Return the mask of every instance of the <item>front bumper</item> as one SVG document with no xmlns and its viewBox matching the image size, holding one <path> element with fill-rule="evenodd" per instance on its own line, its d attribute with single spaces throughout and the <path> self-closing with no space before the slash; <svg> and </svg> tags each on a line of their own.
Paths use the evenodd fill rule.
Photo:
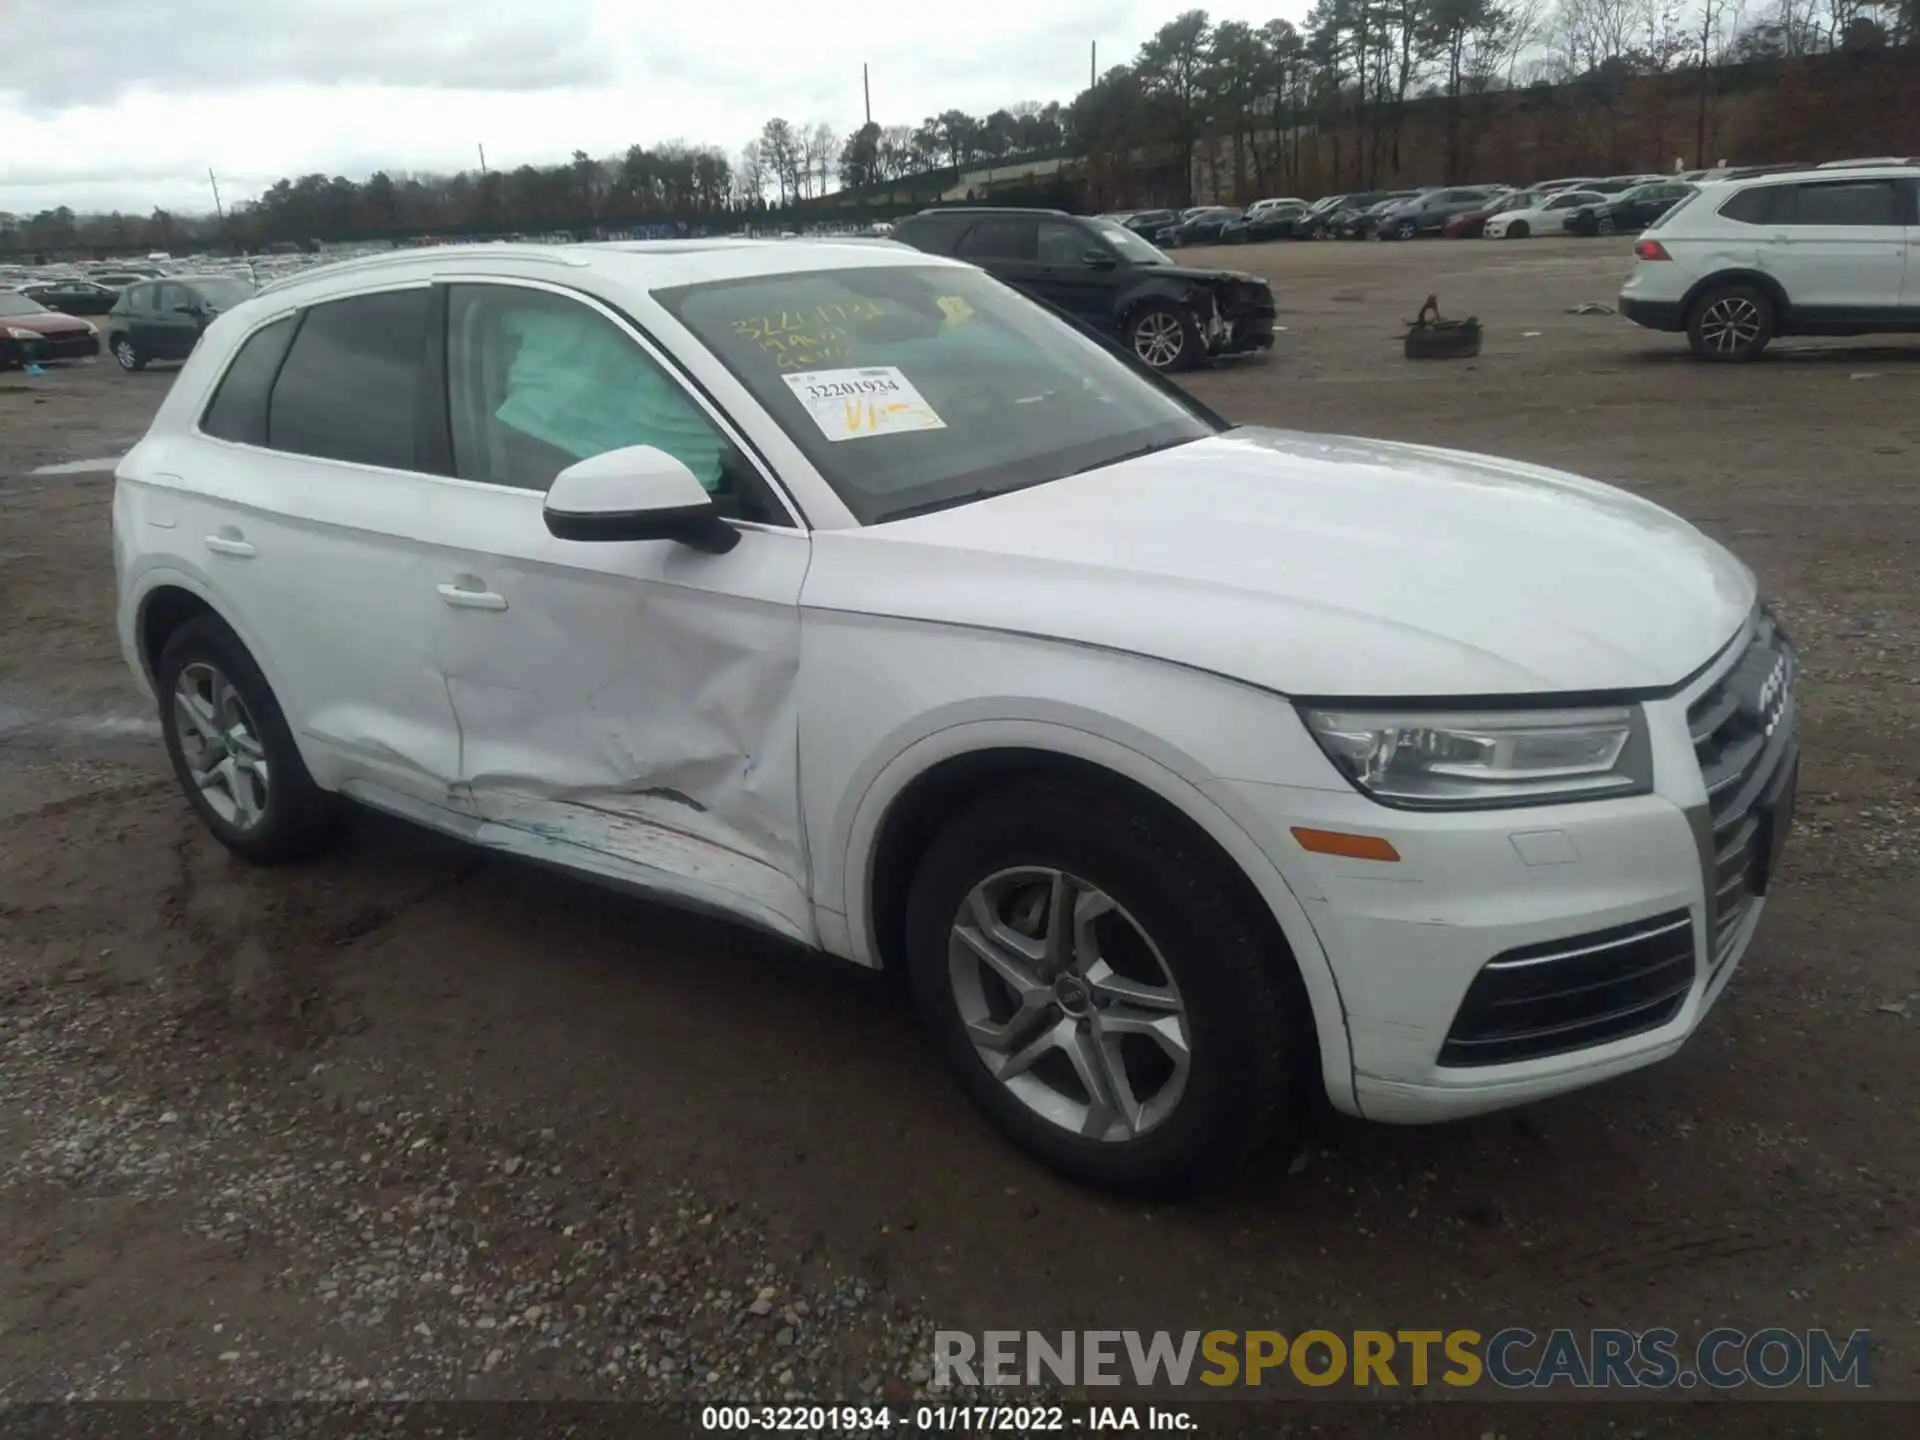
<svg viewBox="0 0 1920 1440">
<path fill-rule="evenodd" d="M 1346 1016 L 1357 1112 L 1372 1120 L 1411 1123 L 1460 1117 L 1560 1094 L 1659 1061 L 1676 1052 L 1723 993 L 1754 933 L 1781 838 L 1797 768 L 1791 693 L 1793 656 L 1763 618 L 1754 620 L 1694 686 L 1647 706 L 1655 763 L 1655 793 L 1626 799 L 1509 811 L 1421 812 L 1386 808 L 1355 792 L 1216 781 L 1210 793 L 1253 834 L 1293 885 L 1334 974 Z M 1297 826 L 1385 837 L 1402 858 L 1395 864 L 1306 852 L 1291 836 Z M 1759 744 L 1744 730 L 1753 695 L 1782 698 Z M 1779 657 L 1784 668 L 1771 683 L 1756 674 Z M 1694 738 L 1710 722 L 1731 728 Z M 1726 697 L 1743 685 L 1742 710 Z"/>
</svg>

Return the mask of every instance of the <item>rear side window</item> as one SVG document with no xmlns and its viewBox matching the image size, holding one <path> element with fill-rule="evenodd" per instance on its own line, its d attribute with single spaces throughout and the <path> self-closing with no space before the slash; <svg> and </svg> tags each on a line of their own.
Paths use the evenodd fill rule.
<svg viewBox="0 0 1920 1440">
<path fill-rule="evenodd" d="M 1861 181 L 1846 183 L 1821 183 L 1782 187 L 1783 195 L 1775 203 L 1783 209 L 1772 217 L 1773 224 L 1871 227 L 1902 225 L 1897 188 L 1891 181 Z"/>
<path fill-rule="evenodd" d="M 322 458 L 403 470 L 415 468 L 416 404 L 422 379 L 430 292 L 420 288 L 362 296 L 316 305 L 307 312 L 274 386 L 269 407 L 267 442 L 273 449 Z"/>
<path fill-rule="evenodd" d="M 1014 218 L 984 220 L 975 225 L 962 239 L 957 254 L 966 259 L 1035 260 L 1037 247 L 1037 226 L 1034 221 Z"/>
<path fill-rule="evenodd" d="M 233 442 L 262 446 L 268 442 L 268 403 L 273 384 L 295 332 L 296 316 L 289 315 L 260 329 L 247 339 L 233 358 L 201 420 L 201 430 L 208 435 Z"/>
</svg>

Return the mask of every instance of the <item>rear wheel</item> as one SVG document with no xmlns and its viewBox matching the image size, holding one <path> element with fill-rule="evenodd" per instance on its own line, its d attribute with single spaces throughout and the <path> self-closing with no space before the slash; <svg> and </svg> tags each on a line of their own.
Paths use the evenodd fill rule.
<svg viewBox="0 0 1920 1440">
<path fill-rule="evenodd" d="M 116 334 L 110 338 L 110 348 L 116 360 L 125 371 L 134 372 L 143 369 L 148 359 L 141 353 L 129 336 L 122 334 Z"/>
<path fill-rule="evenodd" d="M 335 797 L 319 789 L 308 772 L 275 697 L 244 645 L 224 623 L 209 615 L 182 625 L 166 642 L 155 670 L 165 745 L 179 783 L 193 809 L 222 845 L 248 859 L 271 863 L 306 858 L 322 850 L 337 831 L 342 807 Z"/>
<path fill-rule="evenodd" d="M 973 1099 L 1012 1140 L 1048 1165 L 1083 1182 L 1133 1193 L 1170 1193 L 1204 1187 L 1227 1177 L 1262 1144 L 1305 1121 L 1315 1049 L 1298 982 L 1240 910 L 1215 857 L 1202 853 L 1186 835 L 1114 797 L 1071 784 L 1043 783 L 989 795 L 951 824 L 932 845 L 912 885 L 908 913 L 908 969 L 918 1005 Z"/>
<path fill-rule="evenodd" d="M 1773 337 L 1777 323 L 1776 305 L 1767 293 L 1752 286 L 1728 286 L 1708 291 L 1698 299 L 1689 314 L 1687 334 L 1693 352 L 1704 359 L 1723 362 L 1746 362 L 1757 358 Z"/>
</svg>

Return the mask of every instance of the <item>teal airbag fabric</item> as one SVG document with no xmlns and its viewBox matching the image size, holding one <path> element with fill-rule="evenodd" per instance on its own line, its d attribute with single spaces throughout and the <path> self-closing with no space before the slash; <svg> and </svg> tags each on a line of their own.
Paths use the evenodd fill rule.
<svg viewBox="0 0 1920 1440">
<path fill-rule="evenodd" d="M 507 376 L 508 399 L 494 412 L 500 422 L 583 460 L 627 446 L 650 445 L 683 462 L 711 493 L 720 487 L 723 443 L 711 426 L 643 355 L 609 327 L 543 311 L 521 310 L 502 316 L 501 327 L 520 342 Z"/>
</svg>

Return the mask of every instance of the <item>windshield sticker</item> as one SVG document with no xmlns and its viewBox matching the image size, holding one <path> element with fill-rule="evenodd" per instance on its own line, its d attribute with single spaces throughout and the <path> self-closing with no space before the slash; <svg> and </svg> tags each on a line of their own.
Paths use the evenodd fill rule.
<svg viewBox="0 0 1920 1440">
<path fill-rule="evenodd" d="M 809 371 L 782 377 L 828 441 L 836 442 L 879 435 L 946 428 L 945 424 L 900 370 L 893 367 Z"/>
<path fill-rule="evenodd" d="M 974 313 L 971 306 L 962 296 L 937 296 L 937 303 L 947 325 L 958 325 L 970 319 Z"/>
<path fill-rule="evenodd" d="M 735 319 L 731 326 L 735 333 L 758 344 L 761 349 L 774 356 L 778 370 L 807 370 L 827 360 L 846 358 L 850 355 L 848 326 L 877 320 L 885 311 L 873 300 L 859 299 L 850 303 L 810 306 L 790 311 L 776 311 Z"/>
</svg>

